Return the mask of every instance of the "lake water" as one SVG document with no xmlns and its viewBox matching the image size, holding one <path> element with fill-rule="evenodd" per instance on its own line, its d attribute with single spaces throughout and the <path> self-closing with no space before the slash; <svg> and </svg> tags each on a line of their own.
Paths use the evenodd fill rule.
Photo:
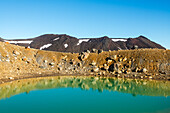
<svg viewBox="0 0 170 113">
<path fill-rule="evenodd" d="M 75 77 L 61 76 L 59 77 L 51 77 L 21 80 L 3 84 L 0 85 L 0 113 L 114 113 L 170 113 L 170 81 L 155 81 L 141 80 L 119 79 L 113 78 L 91 77 Z"/>
</svg>

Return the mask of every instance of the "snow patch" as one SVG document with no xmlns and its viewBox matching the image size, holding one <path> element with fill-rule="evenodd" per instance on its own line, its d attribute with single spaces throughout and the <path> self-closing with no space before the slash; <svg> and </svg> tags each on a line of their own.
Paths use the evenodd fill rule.
<svg viewBox="0 0 170 113">
<path fill-rule="evenodd" d="M 119 47 L 118 48 L 119 50 L 123 50 Z"/>
<path fill-rule="evenodd" d="M 64 44 L 64 47 L 67 48 L 68 46 L 68 44 Z"/>
<path fill-rule="evenodd" d="M 58 38 L 56 38 L 52 41 L 55 41 L 59 39 L 59 36 Z"/>
<path fill-rule="evenodd" d="M 20 43 L 29 44 L 33 42 L 33 40 L 25 41 L 6 41 L 5 39 L 5 42 L 14 43 L 15 44 Z"/>
<path fill-rule="evenodd" d="M 79 42 L 76 44 L 79 45 L 83 42 L 88 42 L 90 40 L 88 39 L 79 39 Z"/>
<path fill-rule="evenodd" d="M 41 48 L 40 46 L 40 50 L 50 47 L 52 44 L 47 44 L 45 46 L 44 44 Z"/>
<path fill-rule="evenodd" d="M 112 41 L 117 42 L 117 41 L 121 41 L 126 42 L 128 40 L 126 39 L 112 39 Z"/>
</svg>

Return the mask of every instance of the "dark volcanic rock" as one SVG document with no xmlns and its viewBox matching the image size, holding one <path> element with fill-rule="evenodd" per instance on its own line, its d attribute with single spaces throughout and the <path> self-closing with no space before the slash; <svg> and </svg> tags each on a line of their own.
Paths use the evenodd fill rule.
<svg viewBox="0 0 170 113">
<path fill-rule="evenodd" d="M 4 38 L 3 40 L 0 36 L 0 41 L 3 42 L 4 42 Z"/>
<path fill-rule="evenodd" d="M 78 43 L 78 39 L 77 38 L 66 35 L 60 35 L 46 34 L 48 35 L 43 35 L 39 37 L 33 39 L 33 41 L 30 45 L 31 48 L 42 49 L 40 48 L 47 44 L 52 44 L 52 45 L 46 48 L 43 48 L 43 50 L 57 51 L 66 52 L 74 52 L 76 49 L 75 45 Z"/>
<path fill-rule="evenodd" d="M 30 46 L 32 48 L 40 49 L 43 45 L 48 44 L 53 44 L 49 47 L 43 49 L 46 50 L 54 51 L 69 52 L 82 52 L 86 50 L 88 50 L 92 51 L 93 47 L 94 48 L 98 50 L 101 49 L 105 51 L 114 50 L 119 50 L 124 49 L 122 50 L 129 49 L 130 49 L 137 44 L 138 48 L 153 48 L 166 49 L 160 45 L 155 43 L 155 42 L 150 41 L 150 40 L 143 36 L 140 36 L 136 38 L 127 38 L 129 39 L 121 38 L 110 38 L 106 36 L 99 38 L 95 38 L 77 39 L 77 38 L 66 35 L 62 35 L 46 34 L 48 35 L 43 35 L 34 39 Z"/>
<path fill-rule="evenodd" d="M 158 44 L 152 41 L 151 41 L 145 37 L 144 36 L 140 36 L 136 38 L 129 38 L 126 43 L 128 49 L 130 49 L 135 45 L 139 46 L 137 47 L 140 48 L 154 48 L 165 49 L 165 48 Z"/>
<path fill-rule="evenodd" d="M 143 36 L 140 36 L 136 38 L 110 38 L 106 36 L 99 38 L 84 38 L 78 39 L 74 37 L 67 35 L 46 34 L 35 38 L 30 39 L 12 40 L 8 40 L 9 44 L 10 43 L 22 46 L 29 46 L 32 48 L 44 50 L 56 51 L 63 52 L 82 52 L 86 50 L 90 50 L 91 51 L 94 49 L 107 51 L 112 50 L 122 50 L 133 49 L 135 46 L 139 48 L 154 48 L 165 49 L 165 48 L 158 44 L 150 40 Z M 15 41 L 15 44 L 14 42 L 12 43 L 12 41 Z M 24 42 L 22 44 L 22 41 L 26 41 Z M 1 42 L 1 38 L 0 40 Z M 3 39 L 2 40 L 3 42 Z M 17 41 L 19 42 L 16 42 Z"/>
</svg>

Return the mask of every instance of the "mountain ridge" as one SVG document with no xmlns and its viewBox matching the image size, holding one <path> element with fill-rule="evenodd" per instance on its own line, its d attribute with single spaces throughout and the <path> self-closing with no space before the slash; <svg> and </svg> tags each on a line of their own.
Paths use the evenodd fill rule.
<svg viewBox="0 0 170 113">
<path fill-rule="evenodd" d="M 0 41 L 2 41 L 9 42 L 9 43 L 21 46 L 29 47 L 37 49 L 47 50 L 51 51 L 68 52 L 82 52 L 86 50 L 99 49 L 97 50 L 101 49 L 105 51 L 114 50 L 126 50 L 131 49 L 135 46 L 137 46 L 139 48 L 152 48 L 165 49 L 164 47 L 157 43 L 150 40 L 146 37 L 145 36 L 141 36 L 134 38 L 110 38 L 107 36 L 105 36 L 97 38 L 78 38 L 64 34 L 46 34 L 33 38 L 26 39 L 22 39 L 6 40 L 1 38 Z"/>
</svg>

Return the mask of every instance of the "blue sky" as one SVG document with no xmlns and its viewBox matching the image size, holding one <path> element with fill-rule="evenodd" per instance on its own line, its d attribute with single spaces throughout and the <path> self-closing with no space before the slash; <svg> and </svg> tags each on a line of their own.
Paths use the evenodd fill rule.
<svg viewBox="0 0 170 113">
<path fill-rule="evenodd" d="M 136 37 L 140 35 L 143 35 L 149 38 L 149 39 L 158 43 L 169 49 L 170 49 L 170 0 L 0 0 L 0 37 L 7 39 L 26 38 L 32 38 L 40 35 L 49 33 L 60 34 L 66 34 L 80 38 L 89 37 L 99 37 L 103 36 L 116 37 Z"/>
</svg>

